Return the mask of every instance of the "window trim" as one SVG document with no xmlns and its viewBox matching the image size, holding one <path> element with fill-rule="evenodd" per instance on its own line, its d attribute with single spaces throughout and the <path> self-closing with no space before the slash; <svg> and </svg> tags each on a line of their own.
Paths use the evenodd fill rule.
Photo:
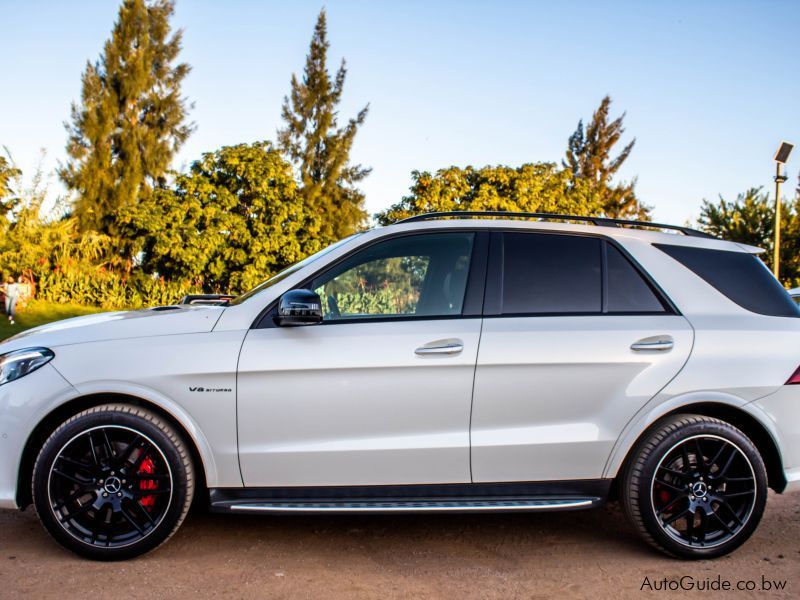
<svg viewBox="0 0 800 600">
<path fill-rule="evenodd" d="M 680 316 L 680 312 L 665 292 L 643 267 L 636 261 L 624 247 L 611 237 L 603 235 L 555 231 L 532 230 L 511 228 L 492 229 L 490 246 L 489 265 L 486 286 L 486 301 L 484 305 L 484 318 L 552 317 L 615 316 Z M 502 313 L 503 297 L 503 284 L 505 263 L 504 250 L 504 236 L 509 233 L 520 233 L 530 235 L 556 235 L 564 237 L 587 237 L 601 240 L 601 310 L 589 312 L 568 312 Z M 646 283 L 663 307 L 661 311 L 607 311 L 608 289 L 607 247 L 608 243 L 617 249 L 630 264 L 634 270 Z"/>
<path fill-rule="evenodd" d="M 314 272 L 291 289 L 303 289 L 308 287 L 313 280 L 336 268 L 357 254 L 375 245 L 396 239 L 413 236 L 449 233 L 470 233 L 474 234 L 470 264 L 465 290 L 464 300 L 461 313 L 452 315 L 425 315 L 383 316 L 377 315 L 368 317 L 348 318 L 320 322 L 312 327 L 364 323 L 386 323 L 416 321 L 447 320 L 471 318 L 481 318 L 483 314 L 485 290 L 486 286 L 489 248 L 489 230 L 485 228 L 465 227 L 449 229 L 433 228 L 395 233 L 383 236 L 355 248 L 332 263 Z M 280 296 L 264 309 L 255 320 L 250 329 L 270 329 L 279 327 L 274 321 Z"/>
</svg>

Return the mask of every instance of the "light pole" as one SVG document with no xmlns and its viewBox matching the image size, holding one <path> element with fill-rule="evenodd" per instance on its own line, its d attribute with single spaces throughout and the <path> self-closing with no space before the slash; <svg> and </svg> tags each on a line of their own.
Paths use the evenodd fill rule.
<svg viewBox="0 0 800 600">
<path fill-rule="evenodd" d="M 773 266 L 773 271 L 776 278 L 779 278 L 780 262 L 780 239 L 781 217 L 781 201 L 780 188 L 781 184 L 787 181 L 787 176 L 782 171 L 782 165 L 785 165 L 793 149 L 794 145 L 783 141 L 773 159 L 776 164 L 776 174 L 774 178 L 776 186 L 775 235 Z"/>
</svg>

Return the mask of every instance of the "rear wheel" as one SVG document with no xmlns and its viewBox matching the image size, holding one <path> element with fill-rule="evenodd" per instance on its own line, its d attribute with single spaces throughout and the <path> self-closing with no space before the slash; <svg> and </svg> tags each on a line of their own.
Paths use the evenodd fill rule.
<svg viewBox="0 0 800 600">
<path fill-rule="evenodd" d="M 194 489 L 193 467 L 185 444 L 171 426 L 149 411 L 130 405 L 105 405 L 86 410 L 63 423 L 44 444 L 36 461 L 33 478 L 33 499 L 40 520 L 51 535 L 64 546 L 80 555 L 97 560 L 116 560 L 134 557 L 155 548 L 169 538 L 181 524 L 190 506 Z"/>
<path fill-rule="evenodd" d="M 742 432 L 728 423 L 704 416 L 678 415 L 656 424 L 636 449 L 623 479 L 622 500 L 626 513 L 646 540 L 661 551 L 677 557 L 693 559 L 712 558 L 729 553 L 746 541 L 758 525 L 766 503 L 767 491 L 766 469 L 756 447 Z"/>
</svg>

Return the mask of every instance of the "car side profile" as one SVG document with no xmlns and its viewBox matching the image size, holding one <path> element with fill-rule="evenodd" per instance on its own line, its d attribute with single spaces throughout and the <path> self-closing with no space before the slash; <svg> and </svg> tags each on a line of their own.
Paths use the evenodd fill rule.
<svg viewBox="0 0 800 600">
<path fill-rule="evenodd" d="M 644 539 L 665 554 L 688 559 L 717 557 L 735 550 L 755 531 L 766 505 L 768 487 L 782 494 L 800 488 L 800 309 L 758 258 L 759 250 L 680 227 L 598 218 L 518 213 L 434 213 L 356 234 L 291 267 L 247 293 L 219 306 L 204 296 L 203 302 L 75 318 L 26 331 L 0 344 L 0 508 L 16 509 L 33 504 L 46 530 L 61 544 L 82 556 L 102 560 L 128 559 L 159 546 L 178 529 L 194 498 L 209 502 L 213 511 L 238 513 L 527 512 L 585 509 L 616 499 Z"/>
</svg>

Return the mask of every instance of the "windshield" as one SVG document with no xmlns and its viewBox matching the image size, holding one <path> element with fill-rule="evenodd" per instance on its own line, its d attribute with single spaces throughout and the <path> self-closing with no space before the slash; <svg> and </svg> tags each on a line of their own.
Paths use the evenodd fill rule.
<svg viewBox="0 0 800 600">
<path fill-rule="evenodd" d="M 341 246 L 345 243 L 358 236 L 364 232 L 360 232 L 347 237 L 335 243 L 291 266 L 278 273 L 250 290 L 230 301 L 228 305 L 238 305 L 264 290 L 280 282 L 300 269 L 312 263 Z"/>
</svg>

